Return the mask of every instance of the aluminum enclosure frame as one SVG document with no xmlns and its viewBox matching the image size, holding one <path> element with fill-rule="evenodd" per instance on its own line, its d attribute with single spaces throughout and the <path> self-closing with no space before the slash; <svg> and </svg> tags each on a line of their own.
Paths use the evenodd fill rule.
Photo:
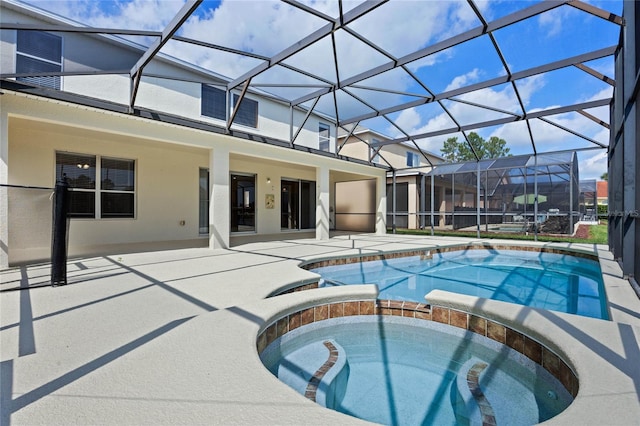
<svg viewBox="0 0 640 426">
<path fill-rule="evenodd" d="M 526 20 L 536 19 L 546 12 L 568 7 L 618 26 L 623 25 L 622 17 L 578 0 L 552 0 L 535 3 L 493 20 L 487 19 L 474 0 L 466 1 L 479 23 L 476 27 L 444 39 L 413 52 L 397 57 L 354 29 L 352 25 L 378 9 L 385 8 L 390 0 L 366 0 L 349 10 L 339 1 L 339 16 L 330 16 L 298 0 L 283 0 L 282 3 L 326 23 L 322 27 L 273 55 L 265 56 L 253 52 L 215 44 L 181 35 L 180 29 L 203 5 L 202 0 L 189 0 L 161 32 L 130 29 L 91 28 L 67 20 L 67 24 L 39 26 L 1 22 L 0 29 L 44 30 L 51 32 L 75 32 L 109 36 L 142 35 L 156 39 L 149 47 L 139 47 L 142 56 L 130 70 L 95 70 L 89 71 L 67 70 L 57 72 L 29 74 L 33 76 L 54 76 L 128 73 L 131 83 L 129 113 L 133 113 L 136 107 L 137 88 L 148 63 L 157 57 L 166 56 L 162 52 L 163 46 L 170 41 L 231 53 L 261 62 L 242 75 L 225 77 L 210 69 L 210 78 L 203 78 L 203 83 L 217 78 L 227 91 L 227 99 L 237 89 L 241 89 L 240 101 L 248 91 L 282 102 L 291 107 L 327 115 L 326 111 L 317 111 L 318 100 L 325 95 L 333 97 L 334 113 L 327 118 L 338 128 L 380 116 L 405 136 L 392 139 L 382 144 L 410 142 L 420 150 L 427 161 L 427 155 L 420 147 L 419 141 L 426 138 L 460 132 L 468 144 L 466 132 L 518 121 L 525 121 L 533 154 L 546 151 L 531 130 L 531 121 L 538 120 L 566 131 L 588 142 L 586 149 L 597 147 L 605 150 L 607 146 L 584 135 L 577 129 L 569 129 L 546 117 L 573 111 L 593 120 L 603 127 L 609 126 L 585 110 L 606 105 L 610 102 L 610 98 L 533 112 L 528 111 L 515 82 L 519 80 L 552 71 L 574 67 L 600 81 L 615 85 L 614 79 L 590 67 L 586 62 L 614 55 L 617 46 L 598 49 L 517 72 L 512 71 L 494 33 Z M 429 84 L 408 68 L 409 64 L 482 37 L 488 38 L 504 70 L 504 76 L 437 93 L 429 88 Z M 506 83 L 512 87 L 521 113 L 501 111 L 509 116 L 501 119 L 463 124 L 441 101 L 462 103 L 469 102 L 460 96 L 483 89 L 492 88 Z M 418 99 L 411 102 L 402 102 L 386 108 L 378 108 L 355 93 L 359 89 L 382 93 L 388 90 L 383 87 L 372 87 L 361 83 L 391 70 L 400 70 L 422 88 L 425 94 L 413 93 L 407 94 Z M 339 31 L 348 34 L 385 58 L 387 62 L 346 78 L 341 78 L 336 35 Z M 456 126 L 432 132 L 414 133 L 398 125 L 392 114 L 411 108 L 436 102 Z M 323 40 L 330 40 L 333 47 L 333 60 L 336 73 L 335 79 L 328 79 L 310 70 L 286 62 L 286 60 Z M 292 84 L 282 81 L 267 83 L 256 81 L 272 68 L 281 67 L 312 81 L 305 84 Z M 338 92 L 372 112 L 362 115 L 347 115 L 338 98 Z M 269 93 L 269 87 L 307 89 L 307 95 L 287 98 Z M 292 116 L 289 123 L 289 145 L 293 146 L 304 123 L 295 123 Z M 233 111 L 227 118 L 226 130 L 230 133 L 237 111 Z M 26 76 L 18 73 L 0 73 L 0 78 L 9 79 Z M 496 111 L 496 107 L 486 104 L 473 104 L 479 108 Z M 153 74 L 157 78 L 173 78 L 168 76 Z M 20 3 L 15 0 L 3 0 L 8 3 Z"/>
</svg>

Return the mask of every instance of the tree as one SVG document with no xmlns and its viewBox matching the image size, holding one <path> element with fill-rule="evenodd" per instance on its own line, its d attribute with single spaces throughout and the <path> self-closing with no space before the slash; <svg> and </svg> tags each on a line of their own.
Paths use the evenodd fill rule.
<svg viewBox="0 0 640 426">
<path fill-rule="evenodd" d="M 601 179 L 605 181 L 608 181 L 608 172 L 606 172 L 601 175 Z"/>
<path fill-rule="evenodd" d="M 480 159 L 496 158 L 512 155 L 508 153 L 511 149 L 506 147 L 506 141 L 495 136 L 490 137 L 487 141 L 474 132 L 470 132 L 467 137 L 469 143 L 466 141 L 458 142 L 458 137 L 453 137 L 449 138 L 445 141 L 441 150 L 443 157 L 447 160 L 452 162 L 475 161 L 476 157 L 474 151 Z"/>
</svg>

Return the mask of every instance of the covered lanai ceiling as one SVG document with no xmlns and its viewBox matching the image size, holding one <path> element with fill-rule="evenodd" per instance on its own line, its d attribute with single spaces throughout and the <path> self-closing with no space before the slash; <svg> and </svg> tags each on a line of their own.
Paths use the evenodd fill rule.
<svg viewBox="0 0 640 426">
<path fill-rule="evenodd" d="M 104 70 L 65 69 L 60 75 L 88 73 L 127 74 L 131 77 L 131 109 L 135 108 L 137 88 L 141 77 L 165 77 L 148 71 L 148 65 L 155 55 L 171 56 L 201 69 L 204 82 L 214 82 L 243 95 L 250 90 L 276 99 L 288 105 L 323 114 L 347 133 L 358 125 L 389 137 L 375 147 L 405 142 L 438 155 L 445 139 L 456 136 L 462 142 L 472 130 L 485 138 L 496 135 L 506 141 L 511 154 L 531 154 L 575 150 L 583 152 L 585 161 L 605 161 L 609 138 L 609 106 L 615 84 L 613 59 L 619 39 L 622 7 L 621 1 L 363 1 L 198 1 L 95 1 L 29 0 L 31 4 L 66 18 L 41 30 L 88 32 L 123 38 L 141 48 L 139 60 L 126 69 L 110 68 L 107 58 Z M 282 136 L 293 144 L 303 122 L 293 122 L 291 134 Z M 4 22 L 2 28 L 26 28 Z M 235 116 L 232 112 L 226 125 L 229 129 Z"/>
</svg>

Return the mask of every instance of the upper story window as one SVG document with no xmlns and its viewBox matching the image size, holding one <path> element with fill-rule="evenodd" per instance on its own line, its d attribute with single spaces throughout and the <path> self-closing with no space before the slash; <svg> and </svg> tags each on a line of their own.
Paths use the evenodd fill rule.
<svg viewBox="0 0 640 426">
<path fill-rule="evenodd" d="M 370 147 L 370 152 L 369 157 L 373 163 L 379 163 L 380 161 L 380 156 L 378 153 L 379 147 L 375 146 L 377 147 Z M 376 144 L 382 142 L 376 138 L 372 138 L 372 144 Z M 372 159 L 371 157 L 375 152 L 375 154 Z"/>
<path fill-rule="evenodd" d="M 201 90 L 201 114 L 205 116 L 223 120 L 227 120 L 226 107 L 226 91 L 209 85 L 203 84 Z M 242 101 L 234 120 L 234 123 L 246 126 L 257 128 L 258 120 L 258 102 L 254 100 L 245 97 Z M 240 96 L 234 93 L 232 109 L 234 108 Z"/>
<path fill-rule="evenodd" d="M 409 167 L 419 167 L 420 165 L 420 159 L 417 153 L 412 152 L 408 151 L 407 153 L 406 164 Z"/>
<path fill-rule="evenodd" d="M 203 84 L 201 91 L 201 114 L 210 117 L 222 120 L 226 120 L 226 91 L 207 85 Z"/>
<path fill-rule="evenodd" d="M 330 129 L 329 125 L 323 123 L 319 123 L 318 133 L 319 137 L 319 149 L 322 151 L 330 151 Z"/>
<path fill-rule="evenodd" d="M 120 159 L 64 152 L 56 152 L 56 179 L 61 180 L 66 176 L 70 189 L 70 199 L 69 216 L 76 218 L 133 218 L 135 203 L 135 160 Z"/>
<path fill-rule="evenodd" d="M 18 30 L 17 35 L 16 58 L 16 73 L 32 73 L 30 74 L 53 72 L 62 72 L 62 37 L 42 31 Z M 60 76 L 35 76 L 33 77 L 18 77 L 17 80 L 48 87 L 60 90 Z"/>
<path fill-rule="evenodd" d="M 237 113 L 233 122 L 242 125 L 257 128 L 258 120 L 258 102 L 254 100 L 244 97 L 241 102 Z M 233 97 L 233 109 L 238 101 L 240 95 L 234 94 Z"/>
</svg>

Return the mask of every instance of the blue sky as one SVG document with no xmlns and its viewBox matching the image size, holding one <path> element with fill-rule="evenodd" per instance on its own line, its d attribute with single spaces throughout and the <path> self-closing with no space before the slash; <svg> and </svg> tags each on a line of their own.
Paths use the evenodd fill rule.
<svg viewBox="0 0 640 426">
<path fill-rule="evenodd" d="M 179 34 L 267 56 L 274 55 L 326 23 L 286 4 L 267 0 L 245 0 L 217 1 L 205 0 L 181 30 Z M 556 60 L 618 44 L 619 26 L 565 5 L 493 33 L 512 74 Z M 466 1 L 433 1 L 399 0 L 385 4 L 354 23 L 351 28 L 397 58 L 481 24 Z M 505 75 L 506 71 L 487 35 L 406 65 L 434 94 Z M 184 4 L 182 0 L 29 0 L 28 2 L 83 23 L 96 26 L 161 30 Z M 516 85 L 525 108 L 529 111 L 605 98 L 611 95 L 612 87 L 573 67 L 520 80 Z M 259 61 L 170 41 L 162 51 L 233 78 L 257 66 Z M 339 44 L 338 59 L 340 76 L 344 79 L 390 60 L 343 31 L 335 34 Z M 389 115 L 392 120 L 413 135 L 453 125 L 440 105 L 430 104 Z M 538 121 L 531 126 L 540 152 L 589 147 L 595 145 L 547 123 Z M 330 81 L 336 80 L 330 39 L 316 43 L 308 52 L 288 58 L 287 64 L 309 69 Z M 516 113 L 522 112 L 510 83 L 459 96 L 465 101 L 482 103 Z M 482 137 L 498 136 L 507 140 L 513 154 L 531 153 L 533 149 L 523 122 L 477 130 Z M 404 72 L 396 70 L 358 84 L 424 96 L 426 91 Z M 561 126 L 576 128 L 587 137 L 608 144 L 607 130 L 575 112 L 548 118 Z M 447 101 L 443 103 L 464 125 L 507 116 L 458 102 Z M 475 3 L 489 22 L 539 2 L 494 0 Z M 596 178 L 606 171 L 606 151 L 600 150 L 579 153 L 581 178 Z M 418 97 L 353 89 L 354 93 L 380 108 Z M 308 83 L 314 80 L 276 67 L 253 81 L 266 83 L 277 81 Z M 374 119 L 360 124 L 392 137 L 402 136 L 387 120 Z M 366 107 L 343 94 L 349 101 L 339 113 L 341 119 L 371 111 Z M 330 16 L 338 16 L 338 2 L 334 0 L 303 2 Z M 595 70 L 613 78 L 613 60 L 609 58 L 587 63 Z M 592 5 L 622 16 L 622 1 L 588 1 Z M 425 149 L 437 153 L 446 136 L 418 141 Z M 309 89 L 268 89 L 286 97 L 298 97 Z M 326 96 L 317 106 L 330 114 L 335 114 L 332 97 Z M 600 107 L 587 112 L 608 122 L 608 108 Z M 358 1 L 344 1 L 343 8 L 347 11 L 358 5 Z"/>
</svg>

